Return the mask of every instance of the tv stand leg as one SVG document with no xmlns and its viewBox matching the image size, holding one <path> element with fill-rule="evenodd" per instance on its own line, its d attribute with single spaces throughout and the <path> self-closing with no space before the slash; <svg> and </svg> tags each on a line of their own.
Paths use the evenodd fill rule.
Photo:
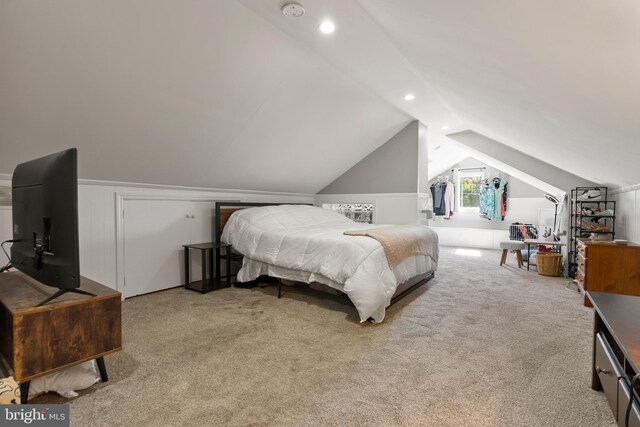
<svg viewBox="0 0 640 427">
<path fill-rule="evenodd" d="M 96 361 L 102 382 L 106 382 L 108 381 L 108 377 L 105 363 L 103 357 L 100 357 L 96 359 Z"/>
<path fill-rule="evenodd" d="M 27 404 L 28 400 L 30 381 L 28 381 L 20 383 L 20 403 L 23 404 Z"/>
<path fill-rule="evenodd" d="M 76 288 L 72 289 L 61 289 L 56 292 L 52 295 L 37 305 L 36 307 L 42 306 L 68 292 L 81 294 L 91 296 L 96 296 L 96 295 L 86 291 L 79 289 L 74 289 Z"/>
</svg>

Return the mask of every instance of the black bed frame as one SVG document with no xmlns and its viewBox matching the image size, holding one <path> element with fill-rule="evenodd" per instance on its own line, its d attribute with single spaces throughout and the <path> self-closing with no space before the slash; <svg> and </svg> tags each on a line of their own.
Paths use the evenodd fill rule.
<svg viewBox="0 0 640 427">
<path fill-rule="evenodd" d="M 389 307 L 393 305 L 412 292 L 435 277 L 435 272 L 431 272 L 420 275 L 414 277 L 403 283 L 399 285 L 399 291 L 396 291 L 390 302 Z M 278 282 L 278 298 L 281 298 L 282 292 L 282 283 L 281 279 L 277 278 Z M 400 289 L 402 287 L 405 289 Z"/>
<path fill-rule="evenodd" d="M 226 207 L 232 208 L 235 207 L 242 208 L 287 205 L 302 205 L 313 206 L 313 204 L 307 203 L 263 203 L 241 202 L 215 202 L 215 220 L 214 227 L 215 241 L 219 244 L 223 227 L 221 223 L 221 218 L 220 214 L 221 208 Z M 392 298 L 389 306 L 391 306 L 430 280 L 435 277 L 435 272 L 430 272 L 424 274 L 418 275 L 399 285 L 398 289 Z M 282 297 L 282 280 L 279 278 L 273 278 L 277 279 L 278 287 L 278 298 Z"/>
</svg>

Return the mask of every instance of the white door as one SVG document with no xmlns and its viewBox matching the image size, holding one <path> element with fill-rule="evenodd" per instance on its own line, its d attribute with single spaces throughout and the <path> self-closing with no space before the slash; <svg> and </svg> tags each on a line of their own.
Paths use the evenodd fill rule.
<svg viewBox="0 0 640 427">
<path fill-rule="evenodd" d="M 192 202 L 186 201 L 164 200 L 124 200 L 124 261 L 125 277 L 123 293 L 124 298 L 161 290 L 182 285 L 182 249 L 182 245 L 190 243 L 191 238 L 190 233 Z"/>
<path fill-rule="evenodd" d="M 196 202 L 191 202 L 189 207 L 191 216 L 190 235 L 190 240 L 191 244 L 210 242 L 214 240 L 213 232 L 214 214 L 215 202 L 203 201 L 198 201 Z"/>
</svg>

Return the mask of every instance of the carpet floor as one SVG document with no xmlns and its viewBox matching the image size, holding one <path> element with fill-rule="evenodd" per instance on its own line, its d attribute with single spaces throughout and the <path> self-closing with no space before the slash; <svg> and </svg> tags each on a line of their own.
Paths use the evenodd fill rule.
<svg viewBox="0 0 640 427">
<path fill-rule="evenodd" d="M 91 387 L 72 401 L 46 394 L 32 403 L 70 403 L 72 426 L 91 426 L 267 426 L 614 426 L 613 417 L 603 394 L 590 389 L 590 373 L 593 315 L 577 292 L 566 289 L 567 280 L 543 277 L 514 267 L 515 259 L 509 258 L 508 266 L 498 267 L 499 252 L 443 248 L 437 277 L 389 309 L 383 324 L 360 324 L 355 310 L 345 297 L 333 296 L 301 287 L 287 287 L 281 300 L 276 298 L 276 288 L 224 289 L 204 295 L 179 288 L 126 300 L 123 304 L 123 351 L 105 358 L 111 381 Z"/>
</svg>

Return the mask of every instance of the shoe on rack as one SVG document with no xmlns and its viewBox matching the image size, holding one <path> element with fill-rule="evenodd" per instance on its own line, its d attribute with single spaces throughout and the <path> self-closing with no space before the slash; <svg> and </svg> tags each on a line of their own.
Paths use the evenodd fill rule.
<svg viewBox="0 0 640 427">
<path fill-rule="evenodd" d="M 605 210 L 597 212 L 595 212 L 593 218 L 592 216 L 591 221 L 594 223 L 605 224 L 608 218 L 604 218 L 606 217 L 610 217 L 614 215 L 614 211 L 611 209 L 605 209 Z"/>
<path fill-rule="evenodd" d="M 611 209 L 606 209 L 595 213 L 594 215 L 599 216 L 612 216 L 614 215 L 614 211 Z"/>
<path fill-rule="evenodd" d="M 585 207 L 583 207 L 582 210 L 581 214 L 584 216 L 593 216 L 595 215 L 595 211 L 593 209 Z"/>
<path fill-rule="evenodd" d="M 596 201 L 601 200 L 601 191 L 596 189 L 592 189 L 594 190 L 589 190 L 585 192 L 581 195 L 577 197 L 577 200 L 582 201 Z"/>
</svg>

